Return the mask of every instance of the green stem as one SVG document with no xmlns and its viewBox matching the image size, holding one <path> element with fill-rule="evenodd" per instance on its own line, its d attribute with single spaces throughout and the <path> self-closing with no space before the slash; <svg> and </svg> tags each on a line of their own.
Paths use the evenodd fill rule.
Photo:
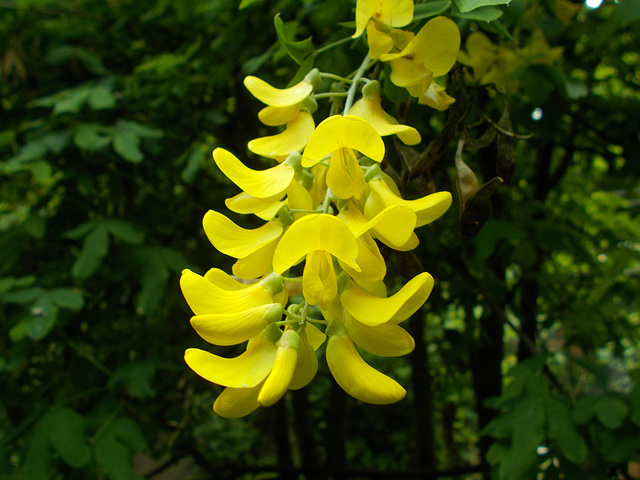
<svg viewBox="0 0 640 480">
<path fill-rule="evenodd" d="M 330 49 L 352 40 L 352 37 L 349 36 L 337 41 L 322 47 L 315 51 L 314 54 L 316 56 Z"/>
<path fill-rule="evenodd" d="M 345 78 L 335 74 L 321 72 L 320 74 L 321 78 L 323 78 L 335 80 L 344 83 L 352 83 L 353 80 Z"/>
<path fill-rule="evenodd" d="M 339 97 L 343 97 L 347 96 L 347 92 L 328 92 L 324 93 L 315 94 L 312 96 L 316 99 L 327 98 Z"/>
<path fill-rule="evenodd" d="M 347 97 L 344 108 L 343 115 L 347 115 L 352 106 L 354 101 L 355 95 L 360 78 L 361 79 L 371 63 L 371 58 L 367 55 L 364 59 L 362 63 L 356 72 L 354 76 L 353 81 L 349 88 Z"/>
</svg>

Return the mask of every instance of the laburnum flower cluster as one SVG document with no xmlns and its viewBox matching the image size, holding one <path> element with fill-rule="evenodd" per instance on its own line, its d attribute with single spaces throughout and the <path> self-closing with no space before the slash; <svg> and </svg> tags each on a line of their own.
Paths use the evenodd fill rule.
<svg viewBox="0 0 640 480">
<path fill-rule="evenodd" d="M 392 81 L 419 95 L 420 101 L 442 109 L 448 101 L 431 79 L 448 71 L 455 60 L 461 39 L 455 22 L 440 16 L 431 20 L 416 34 L 395 29 L 410 23 L 413 13 L 412 1 L 357 1 L 357 37 L 366 30 L 370 54 L 351 78 L 339 80 L 349 85 L 343 114 L 330 115 L 316 126 L 313 115 L 323 94 L 323 79 L 337 78 L 314 69 L 300 83 L 285 89 L 277 89 L 257 77 L 249 76 L 243 82 L 252 95 L 265 104 L 258 117 L 266 126 L 281 126 L 280 133 L 250 141 L 247 149 L 259 156 L 272 159 L 274 166 L 260 171 L 248 167 L 230 152 L 218 147 L 212 154 L 217 167 L 243 191 L 225 202 L 228 209 L 237 214 L 254 215 L 265 223 L 256 228 L 244 228 L 214 209 L 207 212 L 202 223 L 207 237 L 217 250 L 236 259 L 230 275 L 215 267 L 202 276 L 185 269 L 179 285 L 194 314 L 190 324 L 203 339 L 217 346 L 246 345 L 245 352 L 231 359 L 196 348 L 187 349 L 184 359 L 190 368 L 206 380 L 225 387 L 212 407 L 220 416 L 232 418 L 246 415 L 260 407 L 273 405 L 289 390 L 304 388 L 318 371 L 318 349 L 326 343 L 325 355 L 330 372 L 341 387 L 354 398 L 373 404 L 389 404 L 401 400 L 407 392 L 397 381 L 371 367 L 362 357 L 358 348 L 373 355 L 393 357 L 411 353 L 415 341 L 399 324 L 417 311 L 427 299 L 435 282 L 428 272 L 418 274 L 390 296 L 384 283 L 387 267 L 378 245 L 405 252 L 419 245 L 415 229 L 435 221 L 453 202 L 450 192 L 437 192 L 415 200 L 403 200 L 395 183 L 379 166 L 386 153 L 382 136 L 395 135 L 408 146 L 418 144 L 422 138 L 416 129 L 399 123 L 382 109 L 379 82 L 364 77 L 374 60 L 391 61 Z M 361 98 L 354 103 L 356 92 L 361 91 Z"/>
</svg>

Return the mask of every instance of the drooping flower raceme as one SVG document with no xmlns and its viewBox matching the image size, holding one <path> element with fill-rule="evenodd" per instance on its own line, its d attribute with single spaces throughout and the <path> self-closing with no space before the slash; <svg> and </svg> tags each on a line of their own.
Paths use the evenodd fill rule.
<svg viewBox="0 0 640 480">
<path fill-rule="evenodd" d="M 349 89 L 343 115 L 330 115 L 316 125 L 317 98 L 332 96 L 326 83 L 340 77 L 312 70 L 303 80 L 287 88 L 277 88 L 254 76 L 247 77 L 244 83 L 251 94 L 266 105 L 258 117 L 267 126 L 281 129 L 272 135 L 251 140 L 247 150 L 272 162 L 270 167 L 251 168 L 225 148 L 214 149 L 213 158 L 220 171 L 242 190 L 224 203 L 233 213 L 258 217 L 259 221 L 237 221 L 216 210 L 208 210 L 203 219 L 204 232 L 215 249 L 235 260 L 230 275 L 215 267 L 202 276 L 185 269 L 179 285 L 193 313 L 190 324 L 205 341 L 216 346 L 238 346 L 240 353 L 230 358 L 192 347 L 184 353 L 187 365 L 203 378 L 224 388 L 212 407 L 222 417 L 237 418 L 275 403 L 289 391 L 302 388 L 312 381 L 318 369 L 317 350 L 326 344 L 326 362 L 337 383 L 349 394 L 362 401 L 375 404 L 395 403 L 405 397 L 405 389 L 395 380 L 371 367 L 360 353 L 392 357 L 406 355 L 414 349 L 414 340 L 400 324 L 420 309 L 432 291 L 434 280 L 427 272 L 419 274 L 389 296 L 384 280 L 388 269 L 379 244 L 398 251 L 412 250 L 419 242 L 415 229 L 430 223 L 442 215 L 452 202 L 449 192 L 439 192 L 414 200 L 403 199 L 396 184 L 381 169 L 387 151 L 382 137 L 393 135 L 408 146 L 422 142 L 417 129 L 401 124 L 383 109 L 379 81 L 363 78 L 371 58 L 392 62 L 392 81 L 418 94 L 420 103 L 426 103 L 433 84 L 430 77 L 446 74 L 457 54 L 459 35 L 453 22 L 438 16 L 416 34 L 398 29 L 411 23 L 414 2 L 407 0 L 357 0 L 355 38 L 367 32 L 370 57 L 352 78 L 341 80 Z M 361 97 L 353 103 L 362 83 Z"/>
</svg>

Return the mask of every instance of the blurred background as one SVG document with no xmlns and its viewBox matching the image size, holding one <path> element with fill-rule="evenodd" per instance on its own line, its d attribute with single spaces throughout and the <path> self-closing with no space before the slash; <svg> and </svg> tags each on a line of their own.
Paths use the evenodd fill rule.
<svg viewBox="0 0 640 480">
<path fill-rule="evenodd" d="M 560 0 L 520 1 L 463 12 L 467 0 L 421 2 L 416 30 L 433 14 L 454 15 L 474 71 L 459 66 L 452 72 L 448 91 L 458 102 L 444 113 L 414 104 L 409 111 L 390 111 L 421 131 L 424 140 L 415 152 L 439 148 L 440 156 L 404 192 L 409 199 L 433 188 L 454 193 L 454 206 L 438 221 L 417 231 L 421 243 L 414 255 L 389 256 L 388 287 L 396 288 L 422 267 L 437 279 L 428 304 L 405 324 L 416 340 L 416 352 L 405 358 L 365 358 L 408 388 L 407 399 L 385 407 L 360 404 L 336 388 L 322 357 L 318 377 L 308 387 L 243 419 L 223 420 L 210 409 L 221 389 L 197 377 L 183 362 L 184 349 L 194 346 L 234 356 L 241 350 L 208 346 L 189 326 L 190 312 L 177 286 L 181 269 L 190 268 L 201 274 L 215 266 L 230 272 L 231 259 L 216 252 L 203 235 L 201 220 L 208 208 L 224 211 L 224 199 L 239 192 L 212 162 L 211 150 L 223 146 L 254 167 L 269 165 L 246 151 L 247 141 L 273 132 L 258 123 L 260 104 L 243 88 L 242 79 L 251 73 L 284 88 L 301 68 L 275 36 L 273 17 L 280 12 L 287 36 L 298 40 L 312 36 L 316 48 L 352 35 L 355 1 L 321 0 L 107 0 L 0 0 L 0 478 L 29 480 L 52 479 L 166 480 L 179 479 L 463 478 L 470 479 L 640 478 L 640 418 L 638 293 L 640 284 L 640 1 L 626 0 L 587 4 Z M 483 185 L 499 174 L 505 181 L 473 211 L 460 212 L 456 189 L 455 147 L 462 133 L 468 139 L 462 157 Z M 320 70 L 345 75 L 356 69 L 367 50 L 362 38 L 313 57 Z M 497 51 L 490 81 L 478 77 L 483 52 L 464 42 L 472 32 L 482 32 Z M 388 139 L 388 170 L 401 176 L 407 153 Z M 384 94 L 398 102 L 400 93 L 387 84 Z"/>
</svg>

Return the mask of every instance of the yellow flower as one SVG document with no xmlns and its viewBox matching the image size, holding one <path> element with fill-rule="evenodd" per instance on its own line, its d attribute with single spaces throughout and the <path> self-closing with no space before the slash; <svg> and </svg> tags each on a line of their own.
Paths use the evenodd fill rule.
<svg viewBox="0 0 640 480">
<path fill-rule="evenodd" d="M 372 295 L 364 291 L 354 284 L 341 293 L 340 300 L 346 311 L 354 318 L 363 324 L 369 326 L 375 326 L 390 322 L 399 323 L 405 320 L 422 306 L 430 294 L 434 283 L 433 278 L 428 272 L 423 272 L 409 281 L 394 295 L 384 298 Z"/>
<path fill-rule="evenodd" d="M 300 164 L 301 156 L 296 153 L 288 156 L 284 162 L 266 170 L 259 171 L 251 169 L 245 166 L 240 160 L 227 150 L 220 148 L 216 148 L 213 153 L 213 158 L 217 165 L 224 174 L 245 192 L 254 197 L 262 199 L 282 195 L 293 180 L 295 173 L 295 168 Z"/>
<path fill-rule="evenodd" d="M 373 59 L 378 59 L 383 54 L 388 52 L 395 46 L 402 49 L 407 41 L 407 36 L 411 36 L 411 33 L 391 28 L 404 26 L 410 23 L 413 17 L 413 0 L 358 0 L 356 7 L 356 31 L 352 38 L 360 37 L 366 28 L 369 48 L 369 56 Z"/>
<path fill-rule="evenodd" d="M 319 303 L 323 307 L 329 304 L 337 295 L 337 282 L 331 256 L 335 257 L 349 267 L 357 271 L 361 270 L 356 261 L 358 254 L 358 246 L 355 238 L 349 227 L 336 217 L 326 214 L 311 214 L 298 219 L 286 230 L 276 248 L 273 257 L 273 268 L 275 272 L 281 273 L 307 258 L 303 272 L 303 294 L 308 303 L 314 305 Z"/>
<path fill-rule="evenodd" d="M 216 281 L 209 276 L 205 278 L 187 269 L 182 272 L 180 280 L 180 287 L 187 302 L 195 315 L 224 314 L 242 312 L 252 308 L 272 304 L 275 295 L 279 294 L 283 289 L 283 281 L 281 275 L 273 274 L 244 288 L 233 288 Z"/>
<path fill-rule="evenodd" d="M 255 253 L 278 239 L 284 230 L 282 224 L 276 221 L 271 221 L 255 229 L 246 229 L 237 225 L 232 221 L 222 214 L 213 210 L 209 210 L 205 215 L 203 219 L 203 226 L 206 234 L 209 240 L 216 249 L 225 254 L 235 258 L 241 259 Z"/>
<path fill-rule="evenodd" d="M 299 152 L 304 148 L 313 132 L 315 127 L 312 115 L 305 111 L 299 111 L 286 125 L 285 131 L 272 136 L 263 137 L 251 140 L 248 144 L 249 150 L 258 155 L 271 158 L 278 158 L 285 157 L 294 152 Z"/>
<path fill-rule="evenodd" d="M 254 76 L 247 76 L 244 80 L 244 84 L 254 97 L 266 104 L 275 107 L 287 107 L 298 104 L 301 102 L 313 92 L 314 88 L 312 81 L 306 78 L 294 86 L 284 89 L 280 89 L 273 87 L 266 82 Z"/>
<path fill-rule="evenodd" d="M 394 403 L 402 399 L 406 394 L 406 390 L 394 380 L 378 371 L 366 363 L 359 354 L 350 336 L 342 324 L 336 320 L 332 320 L 327 330 L 329 338 L 326 351 L 327 363 L 332 374 L 336 381 L 343 390 L 353 397 L 364 402 L 381 405 Z"/>
<path fill-rule="evenodd" d="M 364 213 L 366 218 L 374 218 L 376 214 L 391 205 L 399 205 L 407 207 L 417 214 L 416 228 L 432 222 L 446 212 L 452 202 L 452 197 L 450 193 L 445 191 L 441 192 L 437 192 L 415 200 L 405 200 L 392 190 L 385 180 L 379 179 L 373 179 L 367 183 L 371 191 L 366 201 Z"/>
<path fill-rule="evenodd" d="M 431 99 L 438 92 L 437 87 L 429 91 L 432 82 L 432 78 L 444 75 L 449 72 L 456 60 L 460 45 L 460 33 L 456 23 L 445 17 L 438 16 L 427 22 L 401 52 L 381 55 L 380 60 L 391 62 L 392 72 L 390 78 L 393 83 L 408 90 L 412 96 L 420 98 L 421 102 L 430 106 L 437 105 L 442 109 L 449 105 L 444 101 L 435 101 Z M 428 97 L 423 100 L 424 95 Z"/>
<path fill-rule="evenodd" d="M 277 347 L 272 370 L 266 379 L 258 395 L 257 400 L 260 405 L 266 407 L 273 405 L 286 393 L 293 378 L 298 359 L 298 354 L 302 341 L 297 332 L 291 329 L 286 329 L 276 344 Z"/>
<path fill-rule="evenodd" d="M 382 160 L 385 150 L 384 144 L 380 136 L 372 126 L 365 120 L 353 115 L 342 116 L 336 115 L 328 118 L 319 124 L 313 133 L 303 153 L 302 167 L 313 167 L 327 156 L 332 155 L 326 179 L 327 186 L 339 198 L 347 199 L 353 196 L 357 198 L 364 194 L 365 184 L 364 175 L 358 162 L 356 151 L 378 162 Z"/>
<path fill-rule="evenodd" d="M 421 137 L 419 133 L 415 128 L 405 125 L 398 124 L 397 120 L 388 114 L 382 109 L 380 97 L 380 84 L 376 81 L 371 81 L 362 90 L 363 97 L 354 104 L 348 113 L 362 118 L 369 122 L 375 129 L 380 136 L 397 135 L 399 139 L 408 145 L 415 145 L 421 142 Z"/>
<path fill-rule="evenodd" d="M 349 313 L 345 312 L 343 318 L 344 325 L 349 335 L 356 345 L 371 354 L 388 357 L 394 357 L 406 355 L 412 352 L 415 346 L 415 342 L 409 333 L 394 322 L 388 322 L 373 326 L 368 326 L 352 317 Z"/>
</svg>

